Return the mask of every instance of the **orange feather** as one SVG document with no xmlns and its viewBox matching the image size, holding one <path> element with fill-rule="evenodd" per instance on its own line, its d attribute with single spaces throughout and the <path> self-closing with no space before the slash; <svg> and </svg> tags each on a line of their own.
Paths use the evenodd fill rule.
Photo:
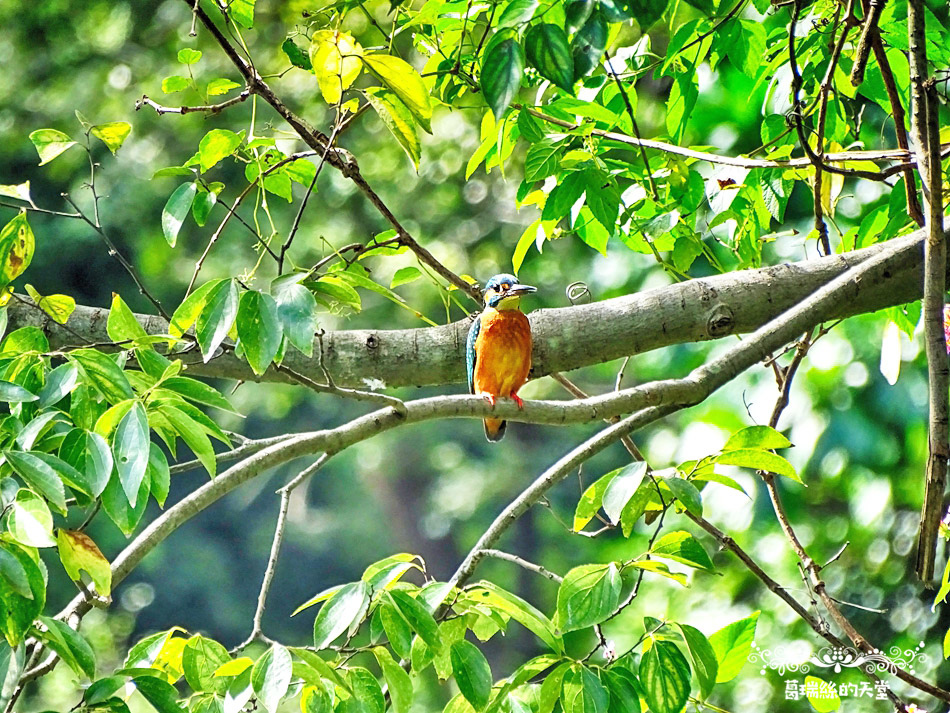
<svg viewBox="0 0 950 713">
<path fill-rule="evenodd" d="M 496 397 L 516 398 L 518 390 L 525 384 L 531 365 L 532 340 L 529 321 L 519 309 L 496 310 L 487 308 L 482 314 L 480 328 L 475 344 L 476 358 L 473 379 L 474 394 L 489 396 L 493 402 Z M 502 419 L 485 419 L 486 434 L 492 440 L 500 439 L 505 424 Z"/>
</svg>

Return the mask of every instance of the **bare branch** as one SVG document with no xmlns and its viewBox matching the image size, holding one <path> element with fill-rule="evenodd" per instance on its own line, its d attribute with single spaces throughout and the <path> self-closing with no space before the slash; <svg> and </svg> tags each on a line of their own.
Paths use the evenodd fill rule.
<svg viewBox="0 0 950 713">
<path fill-rule="evenodd" d="M 214 105 L 188 106 L 171 107 L 162 105 L 155 102 L 146 95 L 143 95 L 141 99 L 136 101 L 135 106 L 136 111 L 140 110 L 143 106 L 148 106 L 154 109 L 158 115 L 169 114 L 178 114 L 182 115 L 190 113 L 205 113 L 209 115 L 214 115 L 230 107 L 243 102 L 253 93 L 251 87 L 248 86 L 237 96 Z"/>
<path fill-rule="evenodd" d="M 516 555 L 496 549 L 485 549 L 482 553 L 484 557 L 489 557 L 504 560 L 515 564 L 525 569 L 536 573 L 558 583 L 562 582 L 564 578 L 540 565 L 528 561 Z"/>
<path fill-rule="evenodd" d="M 943 224 L 942 168 L 939 147 L 938 97 L 935 84 L 928 80 L 923 0 L 908 0 L 909 47 L 912 111 L 912 130 L 918 158 L 917 163 L 924 194 L 927 236 L 924 257 L 924 293 L 922 306 L 929 382 L 928 456 L 926 471 L 926 485 L 918 541 L 916 568 L 918 576 L 925 582 L 932 581 L 938 527 L 942 514 L 947 475 L 947 463 L 950 456 L 950 406 L 948 399 L 950 372 L 944 328 L 947 252 Z"/>
<path fill-rule="evenodd" d="M 538 310 L 530 314 L 534 344 L 532 378 L 537 378 L 555 371 L 566 371 L 675 344 L 700 341 L 751 332 L 822 287 L 843 272 L 897 246 L 907 247 L 890 258 L 881 280 L 856 283 L 849 299 L 827 306 L 802 328 L 801 333 L 821 322 L 867 312 L 919 299 L 922 293 L 922 244 L 925 232 L 920 229 L 911 235 L 840 255 L 693 280 L 604 301 L 562 308 Z M 470 323 L 467 319 L 441 327 L 400 330 L 349 330 L 324 333 L 322 366 L 318 350 L 311 359 L 291 349 L 282 364 L 315 381 L 324 380 L 323 366 L 333 376 L 334 385 L 363 387 L 381 381 L 388 387 L 457 383 L 464 382 L 464 345 Z M 44 329 L 54 350 L 77 345 L 71 330 L 94 342 L 111 343 L 106 331 L 108 310 L 79 306 L 64 327 L 51 322 L 24 305 L 13 302 L 8 307 L 9 329 L 33 325 Z M 225 350 L 205 365 L 196 351 L 175 355 L 187 363 L 189 374 L 249 381 L 294 381 L 290 375 L 272 368 L 259 377 L 230 350 Z M 155 316 L 138 315 L 138 319 L 149 334 L 168 334 L 168 322 Z"/>
</svg>

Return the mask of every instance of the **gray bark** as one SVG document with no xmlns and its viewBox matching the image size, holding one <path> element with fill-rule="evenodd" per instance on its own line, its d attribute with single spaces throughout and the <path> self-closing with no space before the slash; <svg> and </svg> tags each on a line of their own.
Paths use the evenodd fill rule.
<svg viewBox="0 0 950 713">
<path fill-rule="evenodd" d="M 692 280 L 639 293 L 578 306 L 536 310 L 529 314 L 534 336 L 533 379 L 557 371 L 567 371 L 679 343 L 694 342 L 751 332 L 808 296 L 851 267 L 877 255 L 889 242 L 839 255 Z M 366 387 L 368 380 L 382 380 L 387 387 L 437 385 L 464 382 L 465 341 L 470 321 L 466 319 L 439 327 L 396 330 L 339 330 L 323 335 L 323 363 L 338 386 Z M 815 315 L 814 323 L 851 316 L 909 302 L 922 297 L 922 249 L 897 263 L 882 284 L 857 285 L 854 298 Z M 79 305 L 65 327 L 52 322 L 34 306 L 15 300 L 9 304 L 9 330 L 30 324 L 44 328 L 54 349 L 84 344 L 76 335 L 95 343 L 110 342 L 105 328 L 109 310 Z M 255 377 L 246 364 L 227 349 L 204 365 L 196 348 L 181 355 L 193 375 L 249 380 L 290 381 L 290 376 L 271 369 L 262 377 Z M 312 360 L 291 349 L 284 364 L 316 381 L 323 382 L 318 339 Z M 167 333 L 167 323 L 157 316 L 137 315 L 149 334 Z M 922 244 L 924 233 L 920 230 L 895 240 Z"/>
</svg>

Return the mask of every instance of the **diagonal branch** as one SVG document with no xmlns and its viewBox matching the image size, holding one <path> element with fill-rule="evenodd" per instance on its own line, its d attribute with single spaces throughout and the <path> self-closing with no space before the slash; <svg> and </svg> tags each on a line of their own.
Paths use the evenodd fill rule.
<svg viewBox="0 0 950 713">
<path fill-rule="evenodd" d="M 287 107 L 264 80 L 253 66 L 245 60 L 199 4 L 198 0 L 184 0 L 213 37 L 244 78 L 249 91 L 260 96 L 285 120 L 308 146 L 321 154 L 326 154 L 326 161 L 355 183 L 383 217 L 396 231 L 401 243 L 414 252 L 420 260 L 448 282 L 464 292 L 477 302 L 481 304 L 481 291 L 448 269 L 427 250 L 416 241 L 385 204 L 381 197 L 373 190 L 361 173 L 355 159 L 345 150 L 331 147 L 330 137 L 317 130 Z"/>
</svg>

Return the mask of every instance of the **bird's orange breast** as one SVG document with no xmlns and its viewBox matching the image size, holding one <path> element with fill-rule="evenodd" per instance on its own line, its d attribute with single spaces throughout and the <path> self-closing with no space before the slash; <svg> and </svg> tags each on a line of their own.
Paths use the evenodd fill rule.
<svg viewBox="0 0 950 713">
<path fill-rule="evenodd" d="M 517 392 L 526 381 L 531 365 L 532 338 L 529 321 L 519 309 L 509 310 L 487 310 L 481 316 L 480 330 L 475 344 L 476 358 L 473 380 L 475 394 L 483 393 L 505 397 Z"/>
</svg>

